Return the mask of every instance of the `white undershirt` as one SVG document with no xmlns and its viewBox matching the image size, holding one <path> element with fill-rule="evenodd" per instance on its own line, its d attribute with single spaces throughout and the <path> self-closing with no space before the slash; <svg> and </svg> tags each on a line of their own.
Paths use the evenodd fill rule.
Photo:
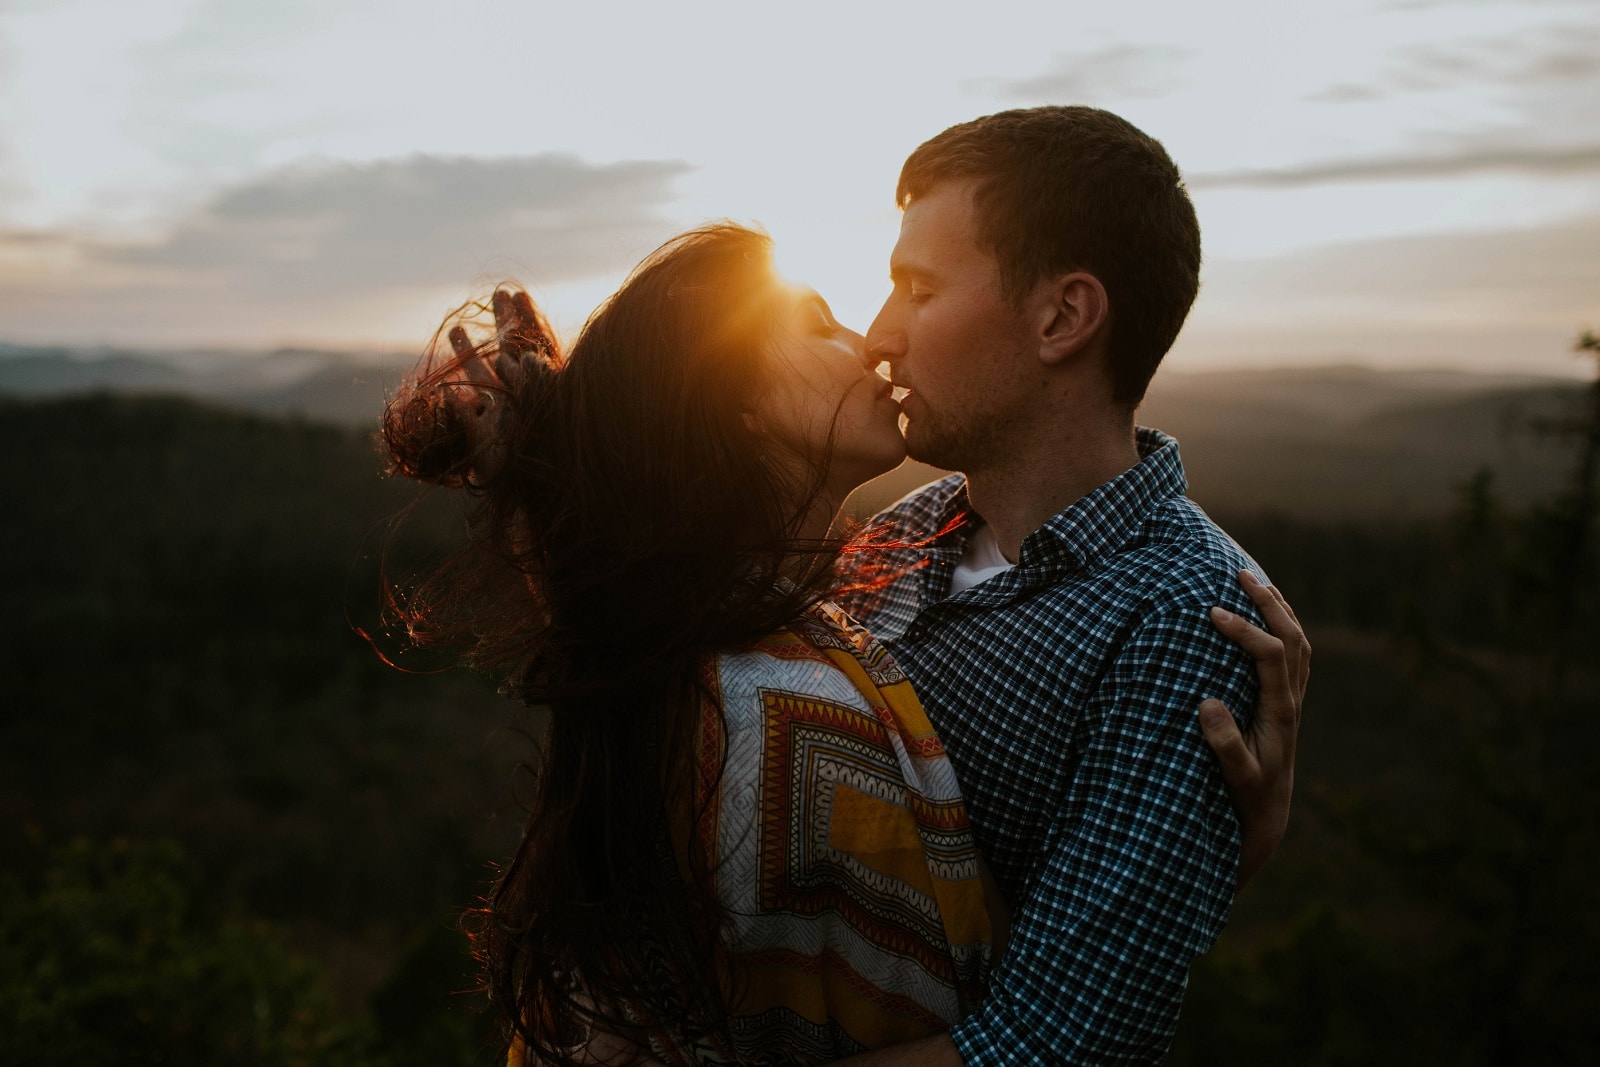
<svg viewBox="0 0 1600 1067">
<path fill-rule="evenodd" d="M 1002 555 L 993 526 L 986 524 L 977 529 L 966 542 L 961 559 L 953 573 L 950 595 L 955 595 L 1015 566 Z"/>
</svg>

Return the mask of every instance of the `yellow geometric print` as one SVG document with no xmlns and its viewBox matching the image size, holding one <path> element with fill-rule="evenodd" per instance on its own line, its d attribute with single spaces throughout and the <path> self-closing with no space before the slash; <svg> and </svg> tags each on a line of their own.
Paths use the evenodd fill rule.
<svg viewBox="0 0 1600 1067">
<path fill-rule="evenodd" d="M 725 952 L 734 987 L 729 1032 L 716 1048 L 683 1046 L 664 1028 L 654 1052 L 669 1063 L 819 1063 L 941 1031 L 977 1005 L 991 961 L 993 934 L 975 845 L 953 770 L 908 680 L 883 647 L 838 609 L 825 604 L 804 620 L 740 652 L 723 653 L 707 665 L 700 751 L 699 837 L 703 848 L 717 859 L 716 888 L 730 919 Z"/>
</svg>

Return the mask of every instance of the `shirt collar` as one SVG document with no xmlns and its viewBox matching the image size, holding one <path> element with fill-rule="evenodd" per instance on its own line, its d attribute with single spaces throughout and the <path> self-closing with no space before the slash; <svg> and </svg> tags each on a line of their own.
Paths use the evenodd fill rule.
<svg viewBox="0 0 1600 1067">
<path fill-rule="evenodd" d="M 1116 552 L 1132 540 L 1155 505 L 1188 491 L 1177 440 L 1154 428 L 1138 427 L 1135 434 L 1141 462 L 1126 472 L 1108 481 L 1053 516 L 1022 542 L 1019 565 L 1046 564 L 1065 555 L 1082 567 Z M 965 477 L 955 474 L 929 488 L 919 525 L 929 536 L 947 528 L 960 517 L 968 519 L 927 547 L 927 556 L 958 558 L 972 532 L 983 520 L 972 510 Z"/>
<path fill-rule="evenodd" d="M 1176 440 L 1156 429 L 1141 427 L 1136 430 L 1140 462 L 1131 469 L 1105 483 L 1056 514 L 1022 542 L 1019 564 L 1045 563 L 1064 553 L 1082 567 L 1113 554 L 1132 542 L 1152 510 L 1163 501 L 1185 494 L 1187 484 Z"/>
</svg>

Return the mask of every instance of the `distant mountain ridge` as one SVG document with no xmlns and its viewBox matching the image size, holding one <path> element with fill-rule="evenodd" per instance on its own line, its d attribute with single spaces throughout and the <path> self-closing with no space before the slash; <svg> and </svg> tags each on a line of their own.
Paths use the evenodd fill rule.
<svg viewBox="0 0 1600 1067">
<path fill-rule="evenodd" d="M 1536 428 L 1569 414 L 1582 397 L 1583 382 L 1521 375 L 1480 375 L 1449 371 L 1380 371 L 1357 366 L 1158 374 L 1136 420 L 1178 438 L 1192 497 L 1223 520 L 1272 512 L 1313 520 L 1382 522 L 1442 514 L 1454 506 L 1461 487 L 1481 469 L 1494 471 L 1498 495 L 1515 506 L 1544 497 L 1562 485 L 1570 470 L 1570 448 Z M 861 490 L 851 507 L 859 514 L 874 512 L 942 471 L 910 463 Z"/>
<path fill-rule="evenodd" d="M 1457 488 L 1481 468 L 1496 470 L 1501 494 L 1515 504 L 1546 495 L 1566 476 L 1561 444 L 1529 431 L 1533 422 L 1561 417 L 1584 388 L 1578 381 L 1513 374 L 1486 375 L 1440 370 L 1383 371 L 1351 365 L 1210 372 L 1170 370 L 1158 375 L 1138 418 L 1179 438 L 1194 499 L 1221 516 L 1277 511 L 1307 518 L 1387 519 L 1438 513 L 1450 508 Z M 267 353 L 203 352 L 152 353 L 107 349 L 34 348 L 0 343 L 0 394 L 42 398 L 98 392 L 184 395 L 259 413 L 374 428 L 384 403 L 415 358 L 396 354 L 287 349 Z M 918 464 L 910 464 L 863 489 L 853 506 L 857 512 L 875 510 L 940 472 Z"/>
<path fill-rule="evenodd" d="M 57 397 L 104 391 L 121 393 L 182 395 L 210 400 L 256 412 L 359 425 L 374 423 L 388 395 L 416 357 L 387 353 L 286 348 L 263 353 L 206 350 L 149 352 L 104 348 L 30 347 L 0 343 L 0 392 L 25 397 Z"/>
</svg>

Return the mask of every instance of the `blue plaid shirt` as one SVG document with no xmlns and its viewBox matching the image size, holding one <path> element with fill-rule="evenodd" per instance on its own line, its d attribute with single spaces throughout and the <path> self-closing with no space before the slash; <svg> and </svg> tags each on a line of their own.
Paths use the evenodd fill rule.
<svg viewBox="0 0 1600 1067">
<path fill-rule="evenodd" d="M 1224 923 L 1234 894 L 1240 837 L 1219 769 L 1198 728 L 1197 706 L 1213 695 L 1247 716 L 1258 689 L 1252 660 L 1213 629 L 1208 609 L 1219 604 L 1260 622 L 1236 575 L 1254 562 L 1189 499 L 1176 441 L 1154 430 L 1139 430 L 1140 464 L 1066 508 L 1023 541 L 1017 566 L 955 596 L 947 595 L 966 539 L 982 520 L 969 510 L 964 477 L 956 474 L 917 491 L 878 517 L 893 539 L 924 540 L 966 514 L 969 521 L 922 548 L 902 551 L 889 563 L 906 568 L 886 587 L 844 598 L 847 606 L 887 643 L 913 682 L 957 769 L 977 839 L 1014 911 L 1009 946 L 981 1008 L 950 1031 L 966 1064 L 1149 1063 L 1164 1055 L 1175 1029 L 1189 965 L 1213 943 Z"/>
</svg>

